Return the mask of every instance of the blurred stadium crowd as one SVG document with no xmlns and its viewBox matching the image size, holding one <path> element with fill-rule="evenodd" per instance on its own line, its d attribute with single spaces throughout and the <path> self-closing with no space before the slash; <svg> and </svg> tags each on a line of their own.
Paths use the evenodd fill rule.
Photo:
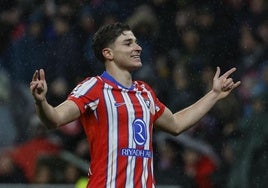
<svg viewBox="0 0 268 188">
<path fill-rule="evenodd" d="M 237 67 L 234 80 L 242 80 L 242 85 L 227 98 L 219 102 L 196 126 L 177 137 L 171 137 L 155 130 L 155 168 L 154 168 L 157 184 L 162 185 L 179 185 L 186 188 L 265 187 L 268 176 L 268 118 L 267 114 L 268 84 L 268 0 L 221 0 L 217 1 L 207 0 L 135 0 L 131 1 L 115 0 L 108 1 L 102 0 L 0 0 L 0 173 L 0 183 L 74 184 L 82 177 L 86 177 L 89 158 L 86 138 L 78 122 L 73 122 L 57 130 L 46 130 L 36 116 L 32 97 L 28 87 L 34 71 L 40 68 L 45 68 L 49 90 L 48 101 L 55 106 L 63 101 L 76 84 L 85 77 L 100 74 L 103 70 L 102 64 L 97 62 L 91 49 L 91 42 L 94 32 L 102 25 L 118 21 L 130 23 L 142 49 L 143 69 L 134 72 L 135 79 L 141 79 L 151 84 L 161 100 L 175 112 L 193 103 L 210 89 L 217 65 L 224 71 L 232 67 Z M 81 165 L 81 160 L 86 161 L 85 166 Z"/>
</svg>

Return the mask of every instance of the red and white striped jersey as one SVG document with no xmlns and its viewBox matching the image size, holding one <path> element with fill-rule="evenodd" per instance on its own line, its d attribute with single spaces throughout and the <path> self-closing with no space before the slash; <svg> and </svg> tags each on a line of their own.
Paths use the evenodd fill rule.
<svg viewBox="0 0 268 188">
<path fill-rule="evenodd" d="M 77 86 L 71 93 L 68 98 L 77 104 L 81 112 L 80 120 L 83 126 L 89 142 L 91 162 L 90 167 L 91 173 L 89 176 L 88 188 L 145 188 L 152 188 L 155 184 L 153 173 L 153 153 L 152 142 L 153 122 L 164 112 L 165 105 L 159 101 L 152 89 L 146 83 L 139 81 L 134 81 L 131 88 L 126 88 L 116 81 L 105 71 L 101 76 L 92 77 L 86 79 Z"/>
</svg>

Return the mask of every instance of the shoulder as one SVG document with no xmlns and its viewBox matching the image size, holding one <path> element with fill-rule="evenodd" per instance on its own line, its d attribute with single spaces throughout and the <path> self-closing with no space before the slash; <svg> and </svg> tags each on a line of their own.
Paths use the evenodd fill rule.
<svg viewBox="0 0 268 188">
<path fill-rule="evenodd" d="M 95 76 L 93 77 L 88 77 L 81 81 L 77 84 L 76 88 L 79 87 L 83 86 L 86 87 L 91 87 L 95 85 L 103 84 L 103 81 L 100 76 Z"/>
<path fill-rule="evenodd" d="M 134 80 L 134 84 L 136 88 L 145 89 L 151 91 L 153 91 L 153 89 L 149 84 L 145 82 L 140 80 L 136 80 L 135 82 Z"/>
<path fill-rule="evenodd" d="M 89 92 L 90 90 L 98 88 L 102 86 L 103 85 L 103 81 L 102 80 L 99 76 L 94 76 L 96 77 L 88 77 L 83 80 L 77 84 L 77 85 L 72 91 L 71 95 L 77 95 L 75 94 L 82 95 L 83 95 Z"/>
</svg>

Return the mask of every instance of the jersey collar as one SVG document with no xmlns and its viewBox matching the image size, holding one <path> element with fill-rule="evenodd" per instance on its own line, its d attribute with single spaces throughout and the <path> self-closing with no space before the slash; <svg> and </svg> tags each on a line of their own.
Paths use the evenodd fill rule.
<svg viewBox="0 0 268 188">
<path fill-rule="evenodd" d="M 134 85 L 133 84 L 128 88 L 124 86 L 114 79 L 110 74 L 105 71 L 101 74 L 101 78 L 102 78 L 106 79 L 112 82 L 118 86 L 125 89 L 129 90 L 133 90 L 134 89 Z"/>
</svg>

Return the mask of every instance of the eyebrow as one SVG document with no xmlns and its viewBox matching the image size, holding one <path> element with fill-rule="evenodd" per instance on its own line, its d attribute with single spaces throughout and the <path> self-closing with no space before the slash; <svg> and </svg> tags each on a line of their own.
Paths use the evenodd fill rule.
<svg viewBox="0 0 268 188">
<path fill-rule="evenodd" d="M 125 39 L 121 42 L 125 43 L 123 42 L 134 42 L 132 41 L 137 42 L 137 39 L 135 38 L 126 38 L 128 39 Z"/>
</svg>

